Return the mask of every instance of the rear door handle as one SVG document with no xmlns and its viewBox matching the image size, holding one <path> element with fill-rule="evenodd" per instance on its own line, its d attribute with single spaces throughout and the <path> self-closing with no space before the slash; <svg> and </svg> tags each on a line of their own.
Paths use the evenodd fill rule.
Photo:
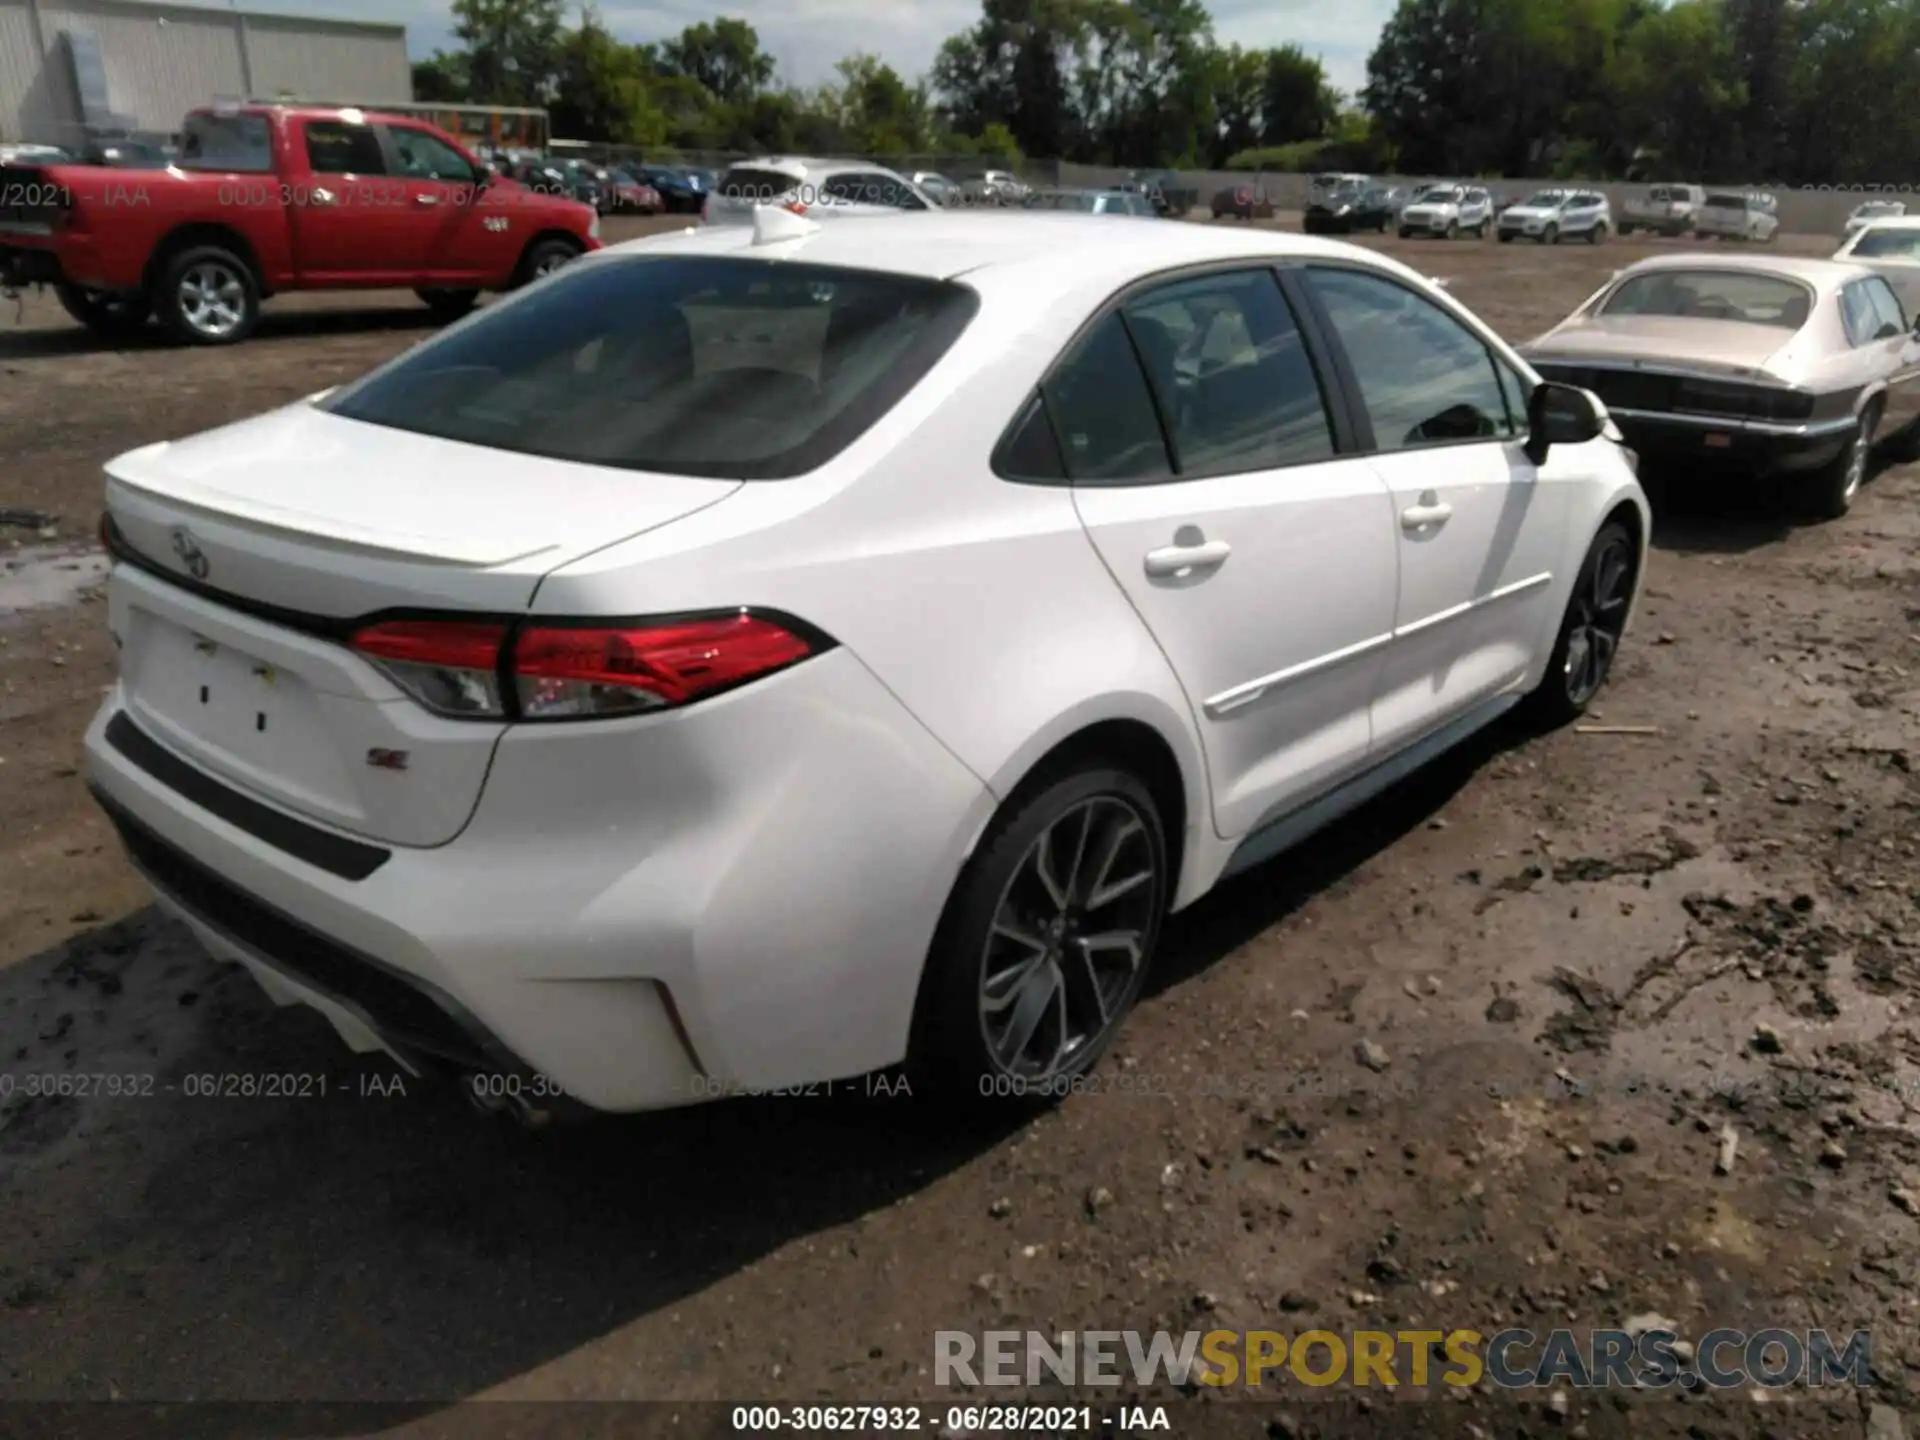
<svg viewBox="0 0 1920 1440">
<path fill-rule="evenodd" d="M 1452 515 L 1452 506 L 1443 502 L 1423 502 L 1401 511 L 1401 528 L 1410 531 L 1443 524 Z"/>
<path fill-rule="evenodd" d="M 416 204 L 424 206 L 437 205 L 440 201 L 437 195 L 429 193 L 420 193 L 415 196 Z"/>
<path fill-rule="evenodd" d="M 1146 573 L 1151 576 L 1161 577 L 1178 576 L 1220 565 L 1230 554 L 1231 546 L 1221 539 L 1188 545 L 1173 545 L 1148 552 L 1144 560 Z"/>
</svg>

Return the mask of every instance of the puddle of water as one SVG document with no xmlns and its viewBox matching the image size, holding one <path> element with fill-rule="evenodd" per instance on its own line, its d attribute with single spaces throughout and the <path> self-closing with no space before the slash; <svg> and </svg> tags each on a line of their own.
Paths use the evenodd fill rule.
<svg viewBox="0 0 1920 1440">
<path fill-rule="evenodd" d="M 29 611 L 74 604 L 83 592 L 104 582 L 110 567 L 106 556 L 97 550 L 81 551 L 57 545 L 26 546 L 10 553 L 0 553 L 0 626 Z"/>
</svg>

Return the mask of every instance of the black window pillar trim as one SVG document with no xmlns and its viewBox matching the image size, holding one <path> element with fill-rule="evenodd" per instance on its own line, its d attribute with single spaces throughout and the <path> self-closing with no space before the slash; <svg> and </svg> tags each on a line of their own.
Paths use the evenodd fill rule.
<svg viewBox="0 0 1920 1440">
<path fill-rule="evenodd" d="M 1331 387 L 1331 393 L 1339 397 L 1339 405 L 1352 441 L 1352 454 L 1371 454 L 1379 449 L 1357 376 L 1345 347 L 1339 339 L 1328 312 L 1305 274 L 1310 265 L 1302 262 L 1280 267 L 1278 273 L 1281 285 L 1303 315 L 1309 318 L 1311 329 L 1310 347 L 1320 351 L 1337 383 Z M 1346 268 L 1369 274 L 1379 273 L 1359 267 L 1325 266 L 1331 269 Z"/>
<path fill-rule="evenodd" d="M 1373 448 L 1370 423 L 1360 399 L 1357 383 L 1326 312 L 1304 277 L 1305 263 L 1293 261 L 1274 266 L 1272 272 L 1293 317 L 1328 412 L 1337 458 L 1366 453 Z"/>
</svg>

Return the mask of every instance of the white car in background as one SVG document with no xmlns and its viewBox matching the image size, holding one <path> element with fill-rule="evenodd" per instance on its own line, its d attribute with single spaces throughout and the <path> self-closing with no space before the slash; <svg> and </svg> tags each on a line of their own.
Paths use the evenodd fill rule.
<svg viewBox="0 0 1920 1440">
<path fill-rule="evenodd" d="M 1862 203 L 1851 212 L 1843 226 L 1842 240 L 1850 239 L 1871 222 L 1905 217 L 1907 212 L 1904 202 L 1876 200 Z"/>
<path fill-rule="evenodd" d="M 1493 222 L 1493 203 L 1489 192 L 1481 187 L 1442 182 L 1422 187 L 1398 214 L 1398 233 L 1402 239 L 1418 234 L 1437 235 L 1451 240 L 1463 232 L 1483 239 Z"/>
<path fill-rule="evenodd" d="M 1710 191 L 1694 217 L 1694 233 L 1697 238 L 1713 238 L 1764 243 L 1773 240 L 1779 225 L 1774 197 L 1768 194 Z"/>
<path fill-rule="evenodd" d="M 939 205 L 906 178 L 879 165 L 794 157 L 769 157 L 739 163 L 726 170 L 709 194 L 702 210 L 703 225 L 752 225 L 757 207 L 772 206 L 813 219 L 887 215 L 934 210 Z"/>
<path fill-rule="evenodd" d="M 1832 259 L 1865 266 L 1880 275 L 1892 286 L 1909 315 L 1920 316 L 1920 217 L 1901 217 L 1873 220 L 1851 233 L 1835 253 Z"/>
<path fill-rule="evenodd" d="M 1358 247 L 1264 230 L 942 210 L 916 221 L 812 221 L 764 206 L 750 227 L 706 226 L 598 251 L 323 396 L 109 461 L 103 534 L 113 560 L 108 610 L 121 670 L 86 737 L 88 781 L 167 908 L 282 1001 L 316 1006 L 352 1045 L 467 1076 L 482 1101 L 629 1110 L 855 1078 L 905 1060 L 914 1095 L 1056 1096 L 1097 1063 L 1143 988 L 1165 915 L 1290 846 L 1516 706 L 1544 725 L 1579 715 L 1607 677 L 1638 592 L 1651 516 L 1618 433 L 1586 392 L 1543 383 L 1496 333 L 1410 267 Z"/>
<path fill-rule="evenodd" d="M 1498 218 L 1498 237 L 1502 244 L 1523 237 L 1542 244 L 1557 244 L 1563 239 L 1581 239 L 1593 244 L 1604 241 L 1611 231 L 1612 214 L 1608 198 L 1599 192 L 1570 189 L 1546 189 L 1536 192 L 1524 201 L 1501 212 Z"/>
</svg>

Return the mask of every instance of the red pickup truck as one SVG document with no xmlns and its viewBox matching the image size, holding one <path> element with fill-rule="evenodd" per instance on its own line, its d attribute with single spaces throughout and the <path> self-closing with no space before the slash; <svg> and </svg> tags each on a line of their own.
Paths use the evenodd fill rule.
<svg viewBox="0 0 1920 1440">
<path fill-rule="evenodd" d="M 0 166 L 0 282 L 51 282 L 69 314 L 100 333 L 123 334 L 155 318 L 191 344 L 230 344 L 253 330 L 264 298 L 301 289 L 410 288 L 446 320 L 466 313 L 483 290 L 510 290 L 600 245 L 593 207 L 536 191 L 493 174 L 443 132 L 412 118 L 346 109 L 239 105 L 194 111 L 184 121 L 180 158 L 166 170 L 131 170 L 68 164 Z"/>
</svg>

